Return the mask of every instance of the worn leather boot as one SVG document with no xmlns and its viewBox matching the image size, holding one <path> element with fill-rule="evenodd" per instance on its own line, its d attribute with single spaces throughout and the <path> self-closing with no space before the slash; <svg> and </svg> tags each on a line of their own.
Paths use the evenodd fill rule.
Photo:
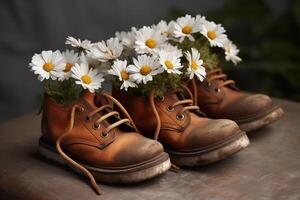
<svg viewBox="0 0 300 200">
<path fill-rule="evenodd" d="M 224 119 L 215 120 L 204 117 L 199 111 L 199 107 L 193 105 L 191 93 L 187 88 L 183 90 L 169 91 L 162 97 L 155 97 L 152 91 L 149 98 L 144 96 L 132 96 L 126 92 L 114 88 L 112 93 L 115 98 L 118 99 L 130 114 L 138 129 L 144 136 L 156 139 L 163 144 L 165 151 L 169 153 L 172 163 L 178 166 L 196 166 L 211 163 L 225 158 L 239 151 L 247 146 L 249 142 L 245 132 L 241 131 L 236 123 L 230 120 Z M 189 97 L 185 97 L 182 93 L 187 93 Z"/>
<path fill-rule="evenodd" d="M 277 105 L 273 103 L 270 97 L 262 94 L 249 94 L 241 91 L 235 86 L 235 82 L 232 80 L 227 80 L 226 75 L 223 73 L 221 68 L 211 70 L 207 72 L 207 81 L 201 82 L 195 79 L 189 82 L 189 87 L 195 97 L 195 104 L 199 106 L 202 111 L 206 113 L 208 117 L 217 119 L 220 118 L 224 118 L 234 120 L 238 124 L 240 128 L 246 132 L 256 130 L 273 122 L 283 116 L 283 110 Z"/>
<path fill-rule="evenodd" d="M 94 189 L 99 194 L 100 190 L 94 179 L 102 182 L 115 183 L 126 183 L 142 181 L 161 174 L 169 169 L 171 165 L 168 154 L 164 152 L 162 145 L 158 142 L 147 138 L 138 133 L 136 128 L 129 115 L 119 102 L 106 93 L 101 93 L 97 96 L 102 101 L 98 101 L 99 105 L 95 106 L 95 95 L 91 93 L 86 92 L 81 99 L 74 103 L 67 105 L 60 105 L 56 103 L 49 97 L 45 95 L 42 120 L 42 135 L 39 142 L 40 152 L 45 157 L 60 163 L 69 165 L 77 171 L 81 172 L 89 178 Z M 119 113 L 113 110 L 111 101 L 119 108 L 126 117 L 121 119 Z"/>
</svg>

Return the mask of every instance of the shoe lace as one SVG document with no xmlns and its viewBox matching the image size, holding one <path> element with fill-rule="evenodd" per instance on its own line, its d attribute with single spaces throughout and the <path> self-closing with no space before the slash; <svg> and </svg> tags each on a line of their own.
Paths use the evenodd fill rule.
<svg viewBox="0 0 300 200">
<path fill-rule="evenodd" d="M 209 71 L 208 71 L 207 76 L 207 78 L 208 76 L 207 81 L 210 82 L 214 80 L 219 80 L 218 83 L 217 88 L 218 88 L 229 85 L 234 84 L 235 84 L 235 81 L 231 80 L 227 80 L 227 76 L 223 71 L 221 68 L 215 68 L 217 69 L 213 69 Z"/>
<path fill-rule="evenodd" d="M 207 77 L 207 82 L 209 86 L 210 84 L 210 82 L 215 80 L 219 80 L 217 82 L 217 87 L 216 85 L 215 91 L 218 92 L 220 91 L 220 87 L 226 86 L 228 85 L 235 84 L 235 81 L 231 80 L 227 80 L 227 75 L 222 72 L 224 71 L 220 68 L 215 68 L 217 69 L 213 69 L 209 71 L 208 70 Z M 197 105 L 197 98 L 198 94 L 197 88 L 197 84 L 195 79 L 192 79 L 191 81 L 192 85 L 192 89 L 193 93 L 192 95 L 196 98 L 193 99 L 193 104 L 196 105 Z"/>
<path fill-rule="evenodd" d="M 73 128 L 74 126 L 75 116 L 76 112 L 83 112 L 84 108 L 79 105 L 75 104 L 72 108 L 71 110 L 69 127 L 68 128 L 57 140 L 56 142 L 56 146 L 57 150 L 62 157 L 71 165 L 80 170 L 85 176 L 89 178 L 91 186 L 96 192 L 99 196 L 101 194 L 101 190 L 99 186 L 97 184 L 94 177 L 88 169 L 87 169 L 82 165 L 75 161 L 66 154 L 64 152 L 62 148 L 61 147 L 61 142 L 70 132 Z M 127 118 L 121 119 L 111 124 L 106 128 L 105 133 L 106 134 L 107 134 L 113 129 L 124 123 L 131 123 L 131 124 L 136 131 L 138 131 L 133 121 L 124 107 L 114 98 L 108 94 L 104 93 L 102 93 L 98 96 L 102 96 L 111 101 L 118 106 L 123 113 L 126 117 Z M 107 111 L 107 107 L 112 109 L 112 105 L 108 104 L 100 107 L 91 112 L 87 117 L 91 117 L 102 111 L 106 110 L 107 114 L 104 115 L 100 117 L 96 121 L 94 125 L 94 126 L 99 128 L 100 123 L 112 116 L 117 116 L 119 119 L 119 113 L 115 111 Z"/>
<path fill-rule="evenodd" d="M 167 108 L 171 111 L 175 109 L 175 107 L 182 106 L 183 106 L 182 109 L 179 110 L 176 117 L 178 120 L 182 120 L 184 117 L 184 112 L 191 110 L 196 110 L 200 111 L 199 107 L 194 104 L 193 103 L 193 96 L 190 90 L 186 87 L 183 87 L 174 91 L 176 92 L 180 92 L 185 91 L 189 95 L 190 99 L 186 99 L 180 100 L 174 103 Z M 155 90 L 152 90 L 150 93 L 149 97 L 150 99 L 150 103 L 151 107 L 154 112 L 155 117 L 157 122 L 156 125 L 156 129 L 154 135 L 154 140 L 158 140 L 159 135 L 161 127 L 161 120 L 155 105 L 154 98 L 155 100 Z M 180 168 L 174 164 L 172 162 L 172 168 L 174 171 L 178 171 Z"/>
</svg>

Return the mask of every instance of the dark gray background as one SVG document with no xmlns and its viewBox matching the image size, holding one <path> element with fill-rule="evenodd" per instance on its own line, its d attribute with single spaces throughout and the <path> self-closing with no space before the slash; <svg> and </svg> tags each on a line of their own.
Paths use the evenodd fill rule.
<svg viewBox="0 0 300 200">
<path fill-rule="evenodd" d="M 171 9 L 180 9 L 190 13 L 195 13 L 204 14 L 209 10 L 222 6 L 224 0 L 153 0 L 149 1 L 143 0 L 0 0 L 0 60 L 1 64 L 0 87 L 0 121 L 32 111 L 38 108 L 39 98 L 42 93 L 42 85 L 28 69 L 28 64 L 33 54 L 45 50 L 63 49 L 66 36 L 70 35 L 81 38 L 85 38 L 95 41 L 107 38 L 113 35 L 115 31 L 128 30 L 132 26 L 140 26 L 154 23 L 167 16 Z M 284 0 L 268 0 L 267 2 L 272 5 L 273 11 L 279 13 L 286 8 L 286 4 Z"/>
</svg>

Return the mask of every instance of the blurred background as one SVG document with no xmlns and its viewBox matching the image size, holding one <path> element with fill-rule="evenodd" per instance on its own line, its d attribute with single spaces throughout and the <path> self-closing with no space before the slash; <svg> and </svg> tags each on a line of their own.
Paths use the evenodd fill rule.
<svg viewBox="0 0 300 200">
<path fill-rule="evenodd" d="M 229 36 L 238 46 L 241 50 L 240 56 L 244 59 L 242 63 L 236 67 L 231 65 L 224 65 L 229 77 L 235 80 L 240 88 L 247 91 L 265 93 L 275 97 L 296 101 L 300 101 L 300 0 L 216 0 L 212 1 L 200 0 L 108 0 L 0 0 L 0 61 L 1 65 L 0 86 L 0 122 L 29 112 L 37 111 L 42 97 L 42 85 L 27 68 L 33 54 L 46 50 L 64 49 L 65 38 L 70 35 L 75 37 L 97 41 L 113 36 L 115 31 L 129 30 L 131 26 L 150 25 L 157 22 L 161 19 L 169 20 L 181 15 L 188 14 L 194 15 L 199 14 L 206 15 L 208 19 L 223 24 Z"/>
</svg>

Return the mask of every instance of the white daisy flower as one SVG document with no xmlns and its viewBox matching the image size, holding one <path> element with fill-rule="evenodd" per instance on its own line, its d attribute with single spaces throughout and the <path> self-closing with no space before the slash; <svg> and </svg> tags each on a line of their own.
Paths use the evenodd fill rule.
<svg viewBox="0 0 300 200">
<path fill-rule="evenodd" d="M 208 22 L 208 21 L 201 25 L 201 29 L 200 33 L 206 37 L 209 41 L 210 42 L 210 46 L 214 47 L 215 46 L 219 47 L 223 47 L 224 43 L 225 39 L 226 41 L 227 35 L 223 33 L 225 33 L 225 29 L 219 24 L 218 25 L 213 22 Z"/>
<path fill-rule="evenodd" d="M 140 54 L 147 53 L 157 53 L 157 50 L 165 43 L 166 39 L 167 38 L 163 35 L 161 35 L 159 31 L 155 31 L 155 30 L 149 27 L 144 26 L 144 27 L 137 31 L 136 30 L 136 35 L 135 48 L 136 52 Z"/>
<path fill-rule="evenodd" d="M 65 62 L 65 67 L 61 75 L 61 76 L 57 79 L 61 81 L 65 80 L 68 80 L 71 76 L 71 69 L 78 61 L 79 60 L 78 53 L 75 53 L 74 50 L 69 51 L 69 50 L 64 51 L 66 52 L 62 52 L 63 60 L 64 64 Z"/>
<path fill-rule="evenodd" d="M 173 53 L 172 52 L 160 51 L 159 54 L 159 61 L 160 63 L 167 73 L 172 73 L 179 74 L 183 73 L 180 70 L 184 67 L 181 65 L 180 58 Z"/>
<path fill-rule="evenodd" d="M 126 60 L 122 61 L 121 60 L 117 60 L 113 62 L 112 69 L 109 70 L 108 73 L 109 74 L 117 76 L 121 82 L 123 82 L 120 88 L 121 89 L 123 89 L 124 88 L 126 92 L 128 89 L 128 87 L 137 87 L 137 86 L 133 81 L 131 76 L 130 75 L 129 70 L 128 72 L 127 62 Z"/>
<path fill-rule="evenodd" d="M 93 69 L 98 68 L 100 64 L 100 62 L 94 58 L 93 58 L 90 56 L 82 52 L 79 58 L 80 63 L 84 63 L 88 65 L 91 70 L 91 68 Z"/>
<path fill-rule="evenodd" d="M 151 56 L 143 55 L 138 56 L 136 60 L 134 57 L 133 61 L 134 65 L 129 65 L 128 67 L 128 71 L 131 73 L 132 79 L 138 83 L 144 82 L 142 83 L 146 84 L 148 81 L 152 81 L 154 76 L 158 74 L 163 72 L 163 68 L 161 68 L 159 63 L 157 59 L 155 57 Z"/>
<path fill-rule="evenodd" d="M 161 33 L 160 34 L 167 36 L 165 37 L 170 37 L 172 33 L 172 29 L 174 21 L 170 21 L 168 24 L 166 21 L 162 20 L 156 25 L 152 25 L 152 28 L 157 31 Z"/>
<path fill-rule="evenodd" d="M 171 45 L 173 44 L 167 43 L 163 45 L 161 49 L 166 52 L 171 53 L 172 53 L 177 57 L 181 57 L 183 56 L 182 52 L 183 51 L 176 46 Z"/>
<path fill-rule="evenodd" d="M 197 15 L 196 14 L 195 20 L 195 24 L 196 22 L 197 26 L 200 26 L 206 23 L 207 21 L 205 16 Z"/>
<path fill-rule="evenodd" d="M 104 80 L 102 74 L 98 73 L 98 70 L 96 69 L 90 69 L 88 65 L 86 63 L 82 63 L 80 64 L 76 63 L 74 67 L 71 68 L 72 73 L 72 77 L 76 80 L 75 83 L 82 86 L 84 89 L 88 89 L 89 91 L 93 93 L 94 91 L 102 87 L 102 83 Z"/>
<path fill-rule="evenodd" d="M 58 50 L 54 52 L 49 50 L 50 51 L 42 51 L 41 54 L 34 54 L 34 55 L 30 64 L 31 69 L 34 73 L 38 75 L 38 80 L 43 81 L 44 79 L 48 79 L 50 78 L 53 80 L 55 80 L 61 76 L 61 74 L 65 67 L 65 64 L 63 60 L 63 56 L 61 54 Z"/>
<path fill-rule="evenodd" d="M 123 45 L 129 48 L 133 48 L 135 43 L 135 36 L 134 32 L 130 31 L 130 32 L 121 31 L 123 32 L 117 32 L 115 33 L 116 37 L 120 40 Z"/>
<path fill-rule="evenodd" d="M 82 40 L 82 41 L 79 39 L 73 38 L 75 37 L 68 36 L 66 40 L 65 44 L 68 44 L 72 46 L 73 47 L 86 51 L 90 50 L 90 48 L 94 45 L 90 42 L 92 41 L 86 40 Z"/>
<path fill-rule="evenodd" d="M 173 25 L 173 33 L 174 37 L 179 39 L 179 42 L 182 42 L 186 37 L 190 39 L 189 40 L 193 41 L 195 40 L 193 36 L 192 35 L 193 33 L 198 32 L 200 31 L 200 27 L 196 22 L 195 18 L 190 16 L 191 15 L 186 15 L 185 17 L 181 17 L 176 20 Z"/>
<path fill-rule="evenodd" d="M 123 46 L 120 42 L 118 38 L 110 38 L 110 39 L 105 42 L 106 41 L 102 41 L 97 43 L 93 46 L 89 52 L 89 55 L 94 58 L 100 61 L 101 62 L 108 62 L 108 61 L 117 59 L 121 54 L 123 50 Z"/>
<path fill-rule="evenodd" d="M 201 65 L 203 65 L 203 61 L 204 60 L 200 59 L 200 54 L 197 49 L 193 48 L 191 50 L 191 54 L 189 51 L 185 52 L 185 56 L 188 61 L 188 65 L 187 74 L 188 74 L 190 79 L 191 79 L 196 75 L 199 80 L 202 81 L 203 81 L 206 75 L 205 68 Z"/>
<path fill-rule="evenodd" d="M 243 60 L 241 58 L 237 56 L 239 52 L 239 50 L 236 45 L 232 43 L 233 42 L 228 39 L 224 41 L 224 48 L 223 46 L 225 53 L 225 58 L 227 61 L 231 61 L 235 64 L 233 65 L 237 65 L 238 61 L 239 62 Z"/>
</svg>

